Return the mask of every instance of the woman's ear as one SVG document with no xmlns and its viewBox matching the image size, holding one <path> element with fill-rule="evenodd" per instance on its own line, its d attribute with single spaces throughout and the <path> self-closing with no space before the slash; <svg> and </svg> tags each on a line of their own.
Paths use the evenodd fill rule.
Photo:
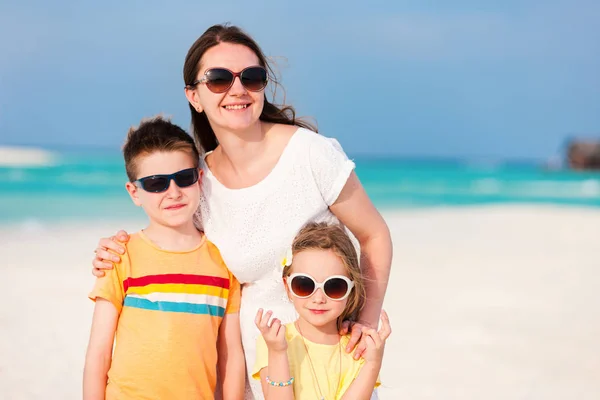
<svg viewBox="0 0 600 400">
<path fill-rule="evenodd" d="M 200 104 L 200 103 L 197 91 L 195 87 L 185 87 L 185 95 L 189 102 L 195 110 L 199 113 L 200 113 L 204 110 Z"/>
</svg>

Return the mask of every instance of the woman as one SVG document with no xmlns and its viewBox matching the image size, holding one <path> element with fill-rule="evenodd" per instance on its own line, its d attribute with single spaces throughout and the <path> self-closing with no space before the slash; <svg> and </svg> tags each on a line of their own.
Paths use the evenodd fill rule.
<svg viewBox="0 0 600 400">
<path fill-rule="evenodd" d="M 194 134 L 204 153 L 200 163 L 205 173 L 202 184 L 203 195 L 197 219 L 211 241 L 218 246 L 227 265 L 243 286 L 240 317 L 246 363 L 251 366 L 255 357 L 255 342 L 259 332 L 253 323 L 258 308 L 273 310 L 283 323 L 293 322 L 297 316 L 281 281 L 281 260 L 297 232 L 306 222 L 338 220 L 350 230 L 360 245 L 362 271 L 368 278 L 366 306 L 359 319 L 352 327 L 352 338 L 346 350 L 351 352 L 357 343 L 354 357 L 359 357 L 365 346 L 359 342 L 362 325 L 376 328 L 388 280 L 392 254 L 391 238 L 387 225 L 371 202 L 354 172 L 354 163 L 347 158 L 337 141 L 320 136 L 307 124 L 296 119 L 292 106 L 280 108 L 268 101 L 265 91 L 268 79 L 274 75 L 257 43 L 237 27 L 216 25 L 207 30 L 190 48 L 184 66 L 185 93 L 189 103 Z M 102 269 L 112 268 L 113 253 L 123 249 L 112 239 L 101 239 L 94 260 L 94 275 L 103 276 Z M 250 379 L 246 399 L 262 398 L 261 384 Z M 118 240 L 127 241 L 127 233 L 120 231 L 117 236 Z"/>
</svg>

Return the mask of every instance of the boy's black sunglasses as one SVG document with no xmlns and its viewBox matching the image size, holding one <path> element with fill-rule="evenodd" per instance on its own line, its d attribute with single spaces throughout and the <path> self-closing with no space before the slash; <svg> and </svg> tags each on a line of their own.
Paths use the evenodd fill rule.
<svg viewBox="0 0 600 400">
<path fill-rule="evenodd" d="M 223 93 L 227 91 L 231 88 L 236 77 L 239 77 L 242 84 L 247 90 L 255 92 L 260 91 L 266 87 L 268 80 L 268 75 L 266 69 L 260 66 L 250 66 L 237 73 L 225 68 L 214 68 L 206 70 L 204 75 L 197 80 L 187 85 L 189 88 L 194 87 L 199 84 L 206 84 L 207 88 L 214 93 Z"/>
<path fill-rule="evenodd" d="M 144 191 L 155 193 L 159 193 L 168 190 L 171 180 L 174 180 L 178 187 L 183 188 L 188 187 L 194 184 L 198 181 L 199 175 L 197 168 L 189 168 L 167 175 L 153 175 L 137 179 L 134 183 L 137 183 Z"/>
</svg>

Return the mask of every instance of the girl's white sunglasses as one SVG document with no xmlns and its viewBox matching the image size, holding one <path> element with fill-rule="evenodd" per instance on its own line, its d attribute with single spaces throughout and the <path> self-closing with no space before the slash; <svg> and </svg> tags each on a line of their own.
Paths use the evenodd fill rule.
<svg viewBox="0 0 600 400">
<path fill-rule="evenodd" d="M 321 289 L 327 298 L 336 301 L 344 300 L 350 293 L 354 286 L 354 282 L 345 276 L 339 275 L 330 276 L 321 283 L 317 282 L 312 276 L 302 273 L 294 273 L 287 277 L 286 282 L 292 294 L 299 298 L 307 298 L 313 295 L 317 289 Z"/>
</svg>

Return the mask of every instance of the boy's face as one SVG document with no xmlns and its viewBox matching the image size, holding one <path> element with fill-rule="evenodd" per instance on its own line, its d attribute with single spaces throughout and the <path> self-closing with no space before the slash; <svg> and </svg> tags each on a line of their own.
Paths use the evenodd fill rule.
<svg viewBox="0 0 600 400">
<path fill-rule="evenodd" d="M 190 223 L 199 205 L 200 199 L 200 178 L 196 183 L 182 188 L 177 185 L 174 180 L 170 180 L 168 189 L 162 192 L 156 193 L 145 191 L 138 182 L 134 183 L 128 181 L 126 188 L 135 204 L 142 207 L 149 218 L 151 222 L 170 227 L 177 227 Z M 136 158 L 137 170 L 137 179 L 154 175 L 172 174 L 182 170 L 193 168 L 195 163 L 191 155 L 184 151 L 173 151 L 169 152 L 156 152 Z"/>
</svg>

